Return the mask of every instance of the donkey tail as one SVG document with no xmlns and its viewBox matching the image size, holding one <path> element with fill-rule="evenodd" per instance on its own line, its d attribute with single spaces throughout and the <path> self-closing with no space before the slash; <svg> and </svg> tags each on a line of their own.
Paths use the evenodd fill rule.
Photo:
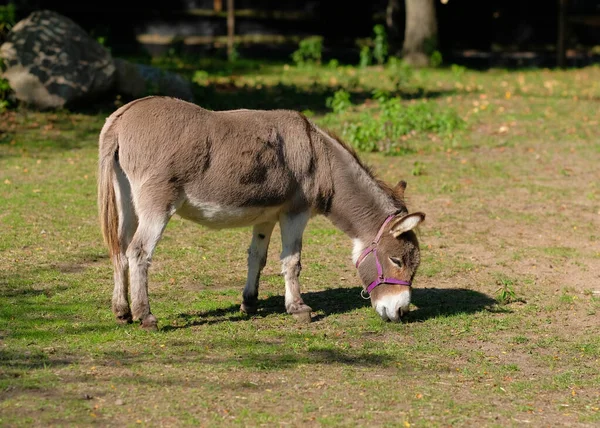
<svg viewBox="0 0 600 428">
<path fill-rule="evenodd" d="M 104 241 L 108 248 L 109 255 L 114 262 L 119 262 L 120 254 L 120 249 L 118 229 L 119 221 L 119 213 L 117 207 L 115 188 L 116 173 L 115 168 L 119 168 L 118 163 L 118 135 L 115 126 L 115 121 L 119 117 L 114 115 L 108 118 L 100 134 L 99 141 L 98 199 L 99 218 Z"/>
</svg>

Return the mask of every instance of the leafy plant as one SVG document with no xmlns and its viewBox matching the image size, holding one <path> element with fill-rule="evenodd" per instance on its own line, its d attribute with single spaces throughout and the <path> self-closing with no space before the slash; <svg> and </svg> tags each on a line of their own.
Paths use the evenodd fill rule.
<svg viewBox="0 0 600 428">
<path fill-rule="evenodd" d="M 459 78 L 463 76 L 466 70 L 466 68 L 467 67 L 455 64 L 454 64 L 451 65 L 451 70 L 454 77 Z"/>
<path fill-rule="evenodd" d="M 390 56 L 388 60 L 387 66 L 390 71 L 393 75 L 396 87 L 400 87 L 406 85 L 413 79 L 414 71 L 412 66 L 402 59 L 394 56 Z"/>
<path fill-rule="evenodd" d="M 298 49 L 291 54 L 292 59 L 297 66 L 311 65 L 314 64 L 321 65 L 323 37 L 319 36 L 311 36 L 300 41 Z"/>
<path fill-rule="evenodd" d="M 0 79 L 0 113 L 4 112 L 12 105 L 12 101 L 10 99 L 10 95 L 12 91 L 6 79 Z"/>
<path fill-rule="evenodd" d="M 417 161 L 416 160 L 413 164 L 413 169 L 412 167 L 411 174 L 414 176 L 420 176 L 425 174 L 425 164 L 421 162 Z"/>
<path fill-rule="evenodd" d="M 209 74 L 207 71 L 203 70 L 198 70 L 194 72 L 192 79 L 193 82 L 201 86 L 205 86 L 208 85 L 209 81 Z"/>
<path fill-rule="evenodd" d="M 373 29 L 375 36 L 373 42 L 373 57 L 380 65 L 385 63 L 388 53 L 388 48 L 387 35 L 384 26 L 380 24 L 376 24 Z"/>
<path fill-rule="evenodd" d="M 440 66 L 443 62 L 443 58 L 441 53 L 437 50 L 436 50 L 431 54 L 430 59 L 430 65 L 435 68 Z"/>
<path fill-rule="evenodd" d="M 327 98 L 326 102 L 326 106 L 332 109 L 334 114 L 342 113 L 346 111 L 352 104 L 350 100 L 350 94 L 342 89 L 335 92 L 332 96 Z"/>
<path fill-rule="evenodd" d="M 231 52 L 228 53 L 228 61 L 232 63 L 237 61 L 240 57 L 240 55 L 237 44 L 234 44 L 232 48 Z"/>
<path fill-rule="evenodd" d="M 14 100 L 10 98 L 12 94 L 12 89 L 9 84 L 8 80 L 4 79 L 5 78 L 0 78 L 0 113 L 2 113 L 14 104 Z M 0 71 L 3 71 L 5 67 L 2 59 L 0 57 Z"/>
<path fill-rule="evenodd" d="M 5 40 L 6 35 L 14 25 L 16 22 L 16 9 L 14 3 L 7 3 L 9 4 L 0 7 L 0 44 Z"/>
<path fill-rule="evenodd" d="M 449 135 L 453 132 L 464 127 L 465 123 L 453 109 L 447 109 L 441 110 L 435 103 L 423 102 L 412 104 L 405 104 L 401 98 L 395 97 L 391 98 L 388 92 L 376 89 L 373 93 L 373 98 L 378 101 L 379 109 L 374 115 L 373 111 L 363 112 L 357 120 L 347 124 L 343 131 L 344 138 L 360 151 L 374 152 L 379 151 L 393 155 L 404 154 L 411 151 L 407 144 L 408 139 L 404 137 L 411 133 L 424 132 L 434 133 L 442 135 Z"/>
<path fill-rule="evenodd" d="M 379 89 L 375 89 L 372 93 L 372 98 L 380 103 L 385 103 L 390 97 L 390 92 L 383 89 L 377 88 Z"/>
<path fill-rule="evenodd" d="M 338 68 L 339 66 L 339 60 L 335 59 L 331 59 L 327 64 L 327 67 L 334 70 Z"/>
<path fill-rule="evenodd" d="M 16 11 L 14 3 L 8 3 L 9 4 L 0 7 L 0 44 L 4 42 L 6 38 L 6 35 L 14 25 L 16 21 Z M 0 113 L 4 112 L 8 108 L 12 105 L 12 101 L 10 98 L 12 91 L 8 82 L 5 78 L 0 78 Z M 0 61 L 0 71 L 3 71 L 5 67 L 1 58 Z"/>
<path fill-rule="evenodd" d="M 515 302 L 523 301 L 523 299 L 517 297 L 514 287 L 515 282 L 511 279 L 503 276 L 501 276 L 496 282 L 499 286 L 496 292 L 496 300 L 502 305 L 504 305 Z"/>
<path fill-rule="evenodd" d="M 360 56 L 359 65 L 362 69 L 368 66 L 375 60 L 380 66 L 386 62 L 388 55 L 388 47 L 387 36 L 384 25 L 378 24 L 373 27 L 374 38 L 362 39 L 357 42 L 360 49 Z"/>
<path fill-rule="evenodd" d="M 360 58 L 359 65 L 361 68 L 365 68 L 369 66 L 371 64 L 372 58 L 371 49 L 368 45 L 364 45 L 361 47 L 360 54 Z"/>
</svg>

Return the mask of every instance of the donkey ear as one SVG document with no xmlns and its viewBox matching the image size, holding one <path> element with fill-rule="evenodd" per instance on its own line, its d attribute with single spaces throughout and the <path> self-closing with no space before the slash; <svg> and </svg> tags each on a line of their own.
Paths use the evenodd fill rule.
<svg viewBox="0 0 600 428">
<path fill-rule="evenodd" d="M 407 185 L 406 181 L 402 180 L 400 180 L 396 185 L 394 189 L 393 190 L 394 194 L 398 199 L 402 200 L 404 197 L 404 193 L 407 186 Z"/>
<path fill-rule="evenodd" d="M 410 214 L 406 215 L 394 221 L 395 222 L 391 225 L 390 232 L 397 239 L 401 234 L 413 229 L 425 220 L 425 214 L 420 212 Z"/>
</svg>

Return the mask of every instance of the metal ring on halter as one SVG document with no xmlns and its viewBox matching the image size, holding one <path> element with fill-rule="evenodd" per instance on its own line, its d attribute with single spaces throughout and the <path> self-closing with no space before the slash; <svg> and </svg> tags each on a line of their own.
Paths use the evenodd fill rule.
<svg viewBox="0 0 600 428">
<path fill-rule="evenodd" d="M 360 293 L 360 295 L 363 299 L 368 300 L 370 300 L 370 294 L 364 289 L 362 289 Z M 366 292 L 366 296 L 365 298 L 365 294 Z"/>
</svg>

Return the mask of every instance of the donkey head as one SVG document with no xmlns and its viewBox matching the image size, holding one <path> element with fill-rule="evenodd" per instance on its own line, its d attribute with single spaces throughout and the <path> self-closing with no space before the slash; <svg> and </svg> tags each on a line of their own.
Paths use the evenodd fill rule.
<svg viewBox="0 0 600 428">
<path fill-rule="evenodd" d="M 420 252 L 417 238 L 413 230 L 417 226 L 425 219 L 425 214 L 420 212 L 409 214 L 403 213 L 388 217 L 382 226 L 374 242 L 362 253 L 357 262 L 358 271 L 365 288 L 364 292 L 370 294 L 372 306 L 384 320 L 398 321 L 402 315 L 408 312 L 411 298 L 411 284 L 420 262 Z M 400 191 L 404 190 L 406 183 L 400 182 L 397 188 L 401 187 Z"/>
</svg>

